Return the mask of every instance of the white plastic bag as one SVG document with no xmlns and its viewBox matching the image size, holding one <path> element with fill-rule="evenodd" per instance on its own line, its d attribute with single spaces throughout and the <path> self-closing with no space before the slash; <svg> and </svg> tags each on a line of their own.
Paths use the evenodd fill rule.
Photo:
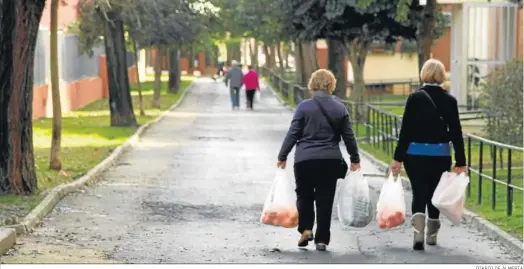
<svg viewBox="0 0 524 269">
<path fill-rule="evenodd" d="M 373 211 L 369 191 L 369 186 L 361 171 L 350 172 L 348 177 L 341 182 L 338 187 L 337 194 L 338 198 L 337 205 L 338 218 L 342 225 L 354 227 L 365 227 L 373 220 Z"/>
<path fill-rule="evenodd" d="M 257 103 L 261 103 L 261 94 L 260 90 L 256 90 L 255 95 L 256 101 Z"/>
<path fill-rule="evenodd" d="M 444 172 L 430 202 L 446 217 L 453 223 L 456 225 L 460 224 L 462 214 L 465 200 L 465 191 L 469 182 L 469 178 L 463 173 L 459 175 L 448 172 Z"/>
<path fill-rule="evenodd" d="M 276 175 L 270 191 L 266 199 L 260 221 L 264 224 L 289 228 L 293 228 L 298 226 L 298 211 L 296 205 L 296 195 L 294 189 L 294 185 L 291 180 L 287 178 L 286 173 L 284 169 L 277 169 Z"/>
<path fill-rule="evenodd" d="M 404 198 L 404 192 L 400 176 L 396 178 L 390 175 L 386 182 L 383 184 L 377 204 L 377 212 L 376 219 L 377 223 L 381 229 L 386 229 L 396 227 L 404 223 L 405 219 L 406 206 Z"/>
</svg>

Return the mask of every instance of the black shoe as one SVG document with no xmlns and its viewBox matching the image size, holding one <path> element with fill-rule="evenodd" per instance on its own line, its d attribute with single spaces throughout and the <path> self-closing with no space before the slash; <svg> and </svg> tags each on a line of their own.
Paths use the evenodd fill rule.
<svg viewBox="0 0 524 269">
<path fill-rule="evenodd" d="M 417 251 L 423 251 L 424 249 L 424 243 L 422 242 L 415 242 L 413 246 L 413 249 Z"/>
<path fill-rule="evenodd" d="M 298 246 L 301 247 L 306 247 L 308 245 L 309 241 L 313 241 L 314 239 L 312 232 L 313 231 L 304 231 L 301 236 L 301 237 L 298 242 Z"/>
</svg>

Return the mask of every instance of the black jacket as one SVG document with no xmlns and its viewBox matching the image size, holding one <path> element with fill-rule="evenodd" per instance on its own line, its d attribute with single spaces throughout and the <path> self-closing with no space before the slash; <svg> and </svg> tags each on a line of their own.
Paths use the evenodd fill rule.
<svg viewBox="0 0 524 269">
<path fill-rule="evenodd" d="M 462 129 L 459 116 L 457 100 L 445 90 L 438 86 L 425 86 L 408 96 L 403 117 L 401 130 L 397 146 L 394 155 L 394 159 L 400 162 L 404 161 L 407 154 L 408 147 L 411 142 L 426 143 L 445 143 L 452 142 L 455 156 L 456 166 L 465 166 L 466 162 Z M 419 91 L 425 91 L 430 95 L 438 110 L 438 115 L 431 102 L 425 94 Z M 440 120 L 441 116 L 445 121 Z"/>
</svg>

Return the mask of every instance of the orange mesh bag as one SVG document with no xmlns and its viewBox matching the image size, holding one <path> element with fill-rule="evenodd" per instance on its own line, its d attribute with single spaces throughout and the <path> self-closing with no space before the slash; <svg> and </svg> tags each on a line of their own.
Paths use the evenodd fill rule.
<svg viewBox="0 0 524 269">
<path fill-rule="evenodd" d="M 394 178 L 391 174 L 384 184 L 383 184 L 377 204 L 377 209 L 376 220 L 379 228 L 384 229 L 388 229 L 396 227 L 404 223 L 405 219 L 406 206 L 404 198 L 404 192 L 400 177 Z"/>
<path fill-rule="evenodd" d="M 296 195 L 294 189 L 293 183 L 286 177 L 285 170 L 281 169 L 278 169 L 271 189 L 266 199 L 260 221 L 264 224 L 269 225 L 287 228 L 293 228 L 298 226 L 298 211 L 296 207 Z"/>
</svg>

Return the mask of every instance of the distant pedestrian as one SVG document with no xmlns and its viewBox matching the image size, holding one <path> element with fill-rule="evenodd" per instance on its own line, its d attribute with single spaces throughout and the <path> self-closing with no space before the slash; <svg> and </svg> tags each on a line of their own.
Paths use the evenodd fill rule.
<svg viewBox="0 0 524 269">
<path fill-rule="evenodd" d="M 297 245 L 303 247 L 308 245 L 308 241 L 315 241 L 317 250 L 324 251 L 330 240 L 330 230 L 333 204 L 338 178 L 345 178 L 348 168 L 343 158 L 339 145 L 342 137 L 351 161 L 350 169 L 354 171 L 360 169 L 360 161 L 356 139 L 349 120 L 349 114 L 345 105 L 337 99 L 331 97 L 336 85 L 336 80 L 333 74 L 327 70 L 321 69 L 313 73 L 308 84 L 308 88 L 312 93 L 313 97 L 303 101 L 298 105 L 289 129 L 278 155 L 277 167 L 285 168 L 287 156 L 296 144 L 294 171 L 296 183 L 297 205 L 299 216 L 298 232 L 302 233 Z M 314 237 L 312 232 L 315 220 L 315 204 L 316 210 L 317 229 Z"/>
<path fill-rule="evenodd" d="M 232 109 L 237 111 L 240 107 L 239 106 L 239 91 L 243 84 L 242 80 L 244 75 L 238 64 L 239 63 L 235 60 L 232 61 L 232 66 L 228 71 L 225 78 L 225 83 L 229 86 L 232 105 Z"/>
<path fill-rule="evenodd" d="M 450 142 L 452 142 L 455 156 L 455 173 L 459 174 L 467 171 L 461 123 L 460 123 L 457 100 L 440 86 L 445 81 L 446 75 L 444 65 L 438 60 L 430 59 L 423 66 L 420 74 L 423 85 L 419 90 L 409 95 L 405 107 L 399 139 L 391 166 L 391 170 L 394 176 L 400 174 L 403 162 L 411 184 L 413 197 L 412 202 L 412 213 L 411 224 L 414 230 L 413 250 L 424 250 L 424 241 L 429 245 L 437 245 L 437 234 L 440 228 L 439 211 L 431 202 L 432 197 L 443 173 L 450 170 L 452 163 Z M 427 232 L 425 237 L 424 232 L 426 226 L 426 208 L 427 210 Z"/>
<path fill-rule="evenodd" d="M 253 110 L 254 97 L 257 90 L 259 91 L 260 90 L 258 74 L 257 73 L 251 65 L 249 65 L 248 68 L 248 72 L 244 75 L 243 80 L 243 84 L 245 85 L 247 101 L 247 108 Z"/>
<path fill-rule="evenodd" d="M 220 52 L 219 51 L 217 56 L 218 56 L 216 60 L 217 67 L 216 74 L 211 77 L 216 81 L 219 78 L 224 76 L 225 74 L 225 69 L 224 71 L 225 66 L 225 62 L 224 58 Z"/>
<path fill-rule="evenodd" d="M 217 70 L 216 74 L 215 79 L 220 77 L 224 75 L 224 62 L 218 62 Z"/>
</svg>

